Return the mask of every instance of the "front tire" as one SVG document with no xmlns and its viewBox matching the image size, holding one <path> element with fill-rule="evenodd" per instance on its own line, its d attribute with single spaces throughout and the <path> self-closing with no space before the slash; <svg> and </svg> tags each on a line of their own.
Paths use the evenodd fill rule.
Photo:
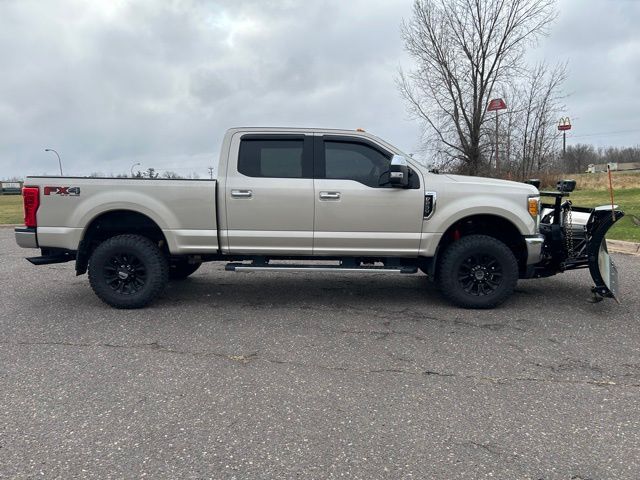
<svg viewBox="0 0 640 480">
<path fill-rule="evenodd" d="M 441 292 L 446 298 L 455 304 L 464 308 L 487 309 L 495 307 L 502 303 L 513 293 L 519 276 L 518 263 L 512 251 L 502 242 L 492 237 L 481 235 L 471 235 L 462 238 L 449 246 L 445 251 L 438 266 L 438 285 Z"/>
<path fill-rule="evenodd" d="M 161 294 L 168 282 L 169 274 L 169 265 L 166 257 L 157 245 L 149 239 L 139 235 L 126 234 L 112 237 L 101 243 L 93 252 L 89 261 L 89 281 L 94 292 L 105 303 L 113 307 L 121 309 L 133 309 L 145 307 Z"/>
</svg>

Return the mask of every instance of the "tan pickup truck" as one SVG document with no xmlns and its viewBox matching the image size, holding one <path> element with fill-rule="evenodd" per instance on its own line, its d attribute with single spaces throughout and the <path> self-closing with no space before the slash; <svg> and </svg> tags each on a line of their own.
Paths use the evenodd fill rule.
<svg viewBox="0 0 640 480">
<path fill-rule="evenodd" d="M 576 183 L 562 182 L 558 192 L 540 192 L 533 184 L 433 173 L 390 144 L 364 131 L 315 129 L 233 128 L 225 134 L 220 155 L 217 180 L 179 180 L 64 177 L 27 177 L 24 184 L 25 227 L 15 228 L 19 246 L 41 249 L 41 256 L 27 258 L 33 265 L 75 261 L 78 276 L 88 271 L 92 289 L 105 303 L 118 308 L 141 308 L 159 296 L 169 281 L 184 279 L 206 261 L 225 261 L 229 271 L 284 271 L 410 274 L 422 271 L 437 283 L 444 296 L 459 306 L 490 309 L 510 297 L 518 279 L 547 276 L 574 268 L 590 268 L 595 284 L 594 295 L 615 296 L 615 268 L 605 249 L 604 234 L 623 213 L 612 208 L 578 209 L 564 198 Z M 540 204 L 540 195 L 553 198 L 551 205 Z"/>
</svg>

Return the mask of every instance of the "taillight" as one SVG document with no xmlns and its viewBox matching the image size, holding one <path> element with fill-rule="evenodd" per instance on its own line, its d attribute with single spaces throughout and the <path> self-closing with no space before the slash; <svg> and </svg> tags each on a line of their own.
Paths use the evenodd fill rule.
<svg viewBox="0 0 640 480">
<path fill-rule="evenodd" d="M 24 187 L 22 190 L 24 214 L 25 227 L 37 228 L 37 223 L 36 215 L 39 205 L 39 187 Z"/>
</svg>

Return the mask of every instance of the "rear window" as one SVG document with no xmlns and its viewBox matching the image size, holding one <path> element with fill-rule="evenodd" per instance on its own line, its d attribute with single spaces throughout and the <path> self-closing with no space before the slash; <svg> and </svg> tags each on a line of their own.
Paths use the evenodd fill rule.
<svg viewBox="0 0 640 480">
<path fill-rule="evenodd" d="M 272 139 L 249 139 L 241 141 L 238 162 L 238 170 L 241 174 L 253 177 L 286 178 L 303 178 L 304 144 L 303 139 L 290 139 L 286 140 Z"/>
</svg>

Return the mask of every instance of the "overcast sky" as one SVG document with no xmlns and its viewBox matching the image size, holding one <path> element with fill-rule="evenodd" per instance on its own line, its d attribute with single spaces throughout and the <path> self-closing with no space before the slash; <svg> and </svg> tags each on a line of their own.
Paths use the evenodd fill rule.
<svg viewBox="0 0 640 480">
<path fill-rule="evenodd" d="M 404 54 L 399 32 L 400 22 L 411 14 L 411 0 L 212 0 L 58 1 L 0 0 L 0 179 L 15 175 L 57 173 L 57 159 L 43 148 L 56 148 L 62 156 L 65 174 L 113 173 L 128 172 L 133 163 L 187 174 L 194 171 L 205 177 L 208 165 L 215 165 L 225 129 L 232 126 L 317 126 L 366 129 L 411 152 L 418 148 L 418 123 L 409 119 L 394 83 L 398 66 L 411 67 L 411 60 Z M 549 36 L 530 55 L 531 60 L 569 61 L 567 112 L 574 124 L 571 142 L 587 142 L 602 145 L 640 145 L 640 0 L 559 0 L 560 15 Z"/>
</svg>

